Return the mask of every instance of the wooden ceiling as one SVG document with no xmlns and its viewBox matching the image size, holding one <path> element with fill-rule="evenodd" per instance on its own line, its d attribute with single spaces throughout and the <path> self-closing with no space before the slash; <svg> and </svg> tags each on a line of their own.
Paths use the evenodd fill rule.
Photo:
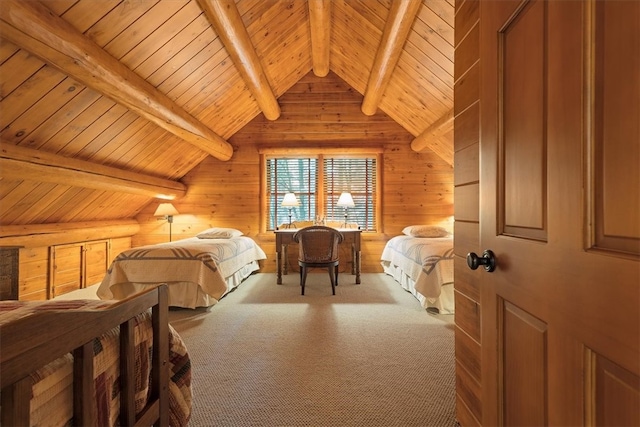
<svg viewBox="0 0 640 427">
<path fill-rule="evenodd" d="M 155 197 L 178 198 L 187 190 L 178 180 L 210 155 L 226 162 L 234 155 L 228 139 L 259 115 L 276 122 L 281 114 L 277 99 L 310 71 L 321 77 L 331 71 L 364 96 L 362 114 L 371 115 L 380 109 L 415 137 L 410 146 L 416 151 L 431 150 L 453 165 L 452 116 L 453 100 L 454 0 L 43 0 L 1 0 L 0 13 L 0 225 L 40 224 L 132 218 Z"/>
</svg>

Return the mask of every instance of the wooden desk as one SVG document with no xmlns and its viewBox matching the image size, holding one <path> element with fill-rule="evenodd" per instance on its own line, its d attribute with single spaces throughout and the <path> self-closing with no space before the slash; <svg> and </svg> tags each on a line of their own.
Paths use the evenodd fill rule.
<svg viewBox="0 0 640 427">
<path fill-rule="evenodd" d="M 282 284 L 282 275 L 287 273 L 287 246 L 293 242 L 293 236 L 299 229 L 280 229 L 274 231 L 276 236 L 276 257 L 277 279 L 277 284 Z M 341 244 L 351 243 L 352 263 L 352 274 L 356 276 L 356 284 L 360 284 L 361 244 L 361 230 L 354 228 L 338 228 L 345 238 Z"/>
</svg>

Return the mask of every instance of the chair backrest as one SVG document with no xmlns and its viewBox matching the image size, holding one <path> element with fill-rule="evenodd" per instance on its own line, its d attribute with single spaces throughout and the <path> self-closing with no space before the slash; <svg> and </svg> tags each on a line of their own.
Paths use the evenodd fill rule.
<svg viewBox="0 0 640 427">
<path fill-rule="evenodd" d="M 292 236 L 294 241 L 299 243 L 299 261 L 313 263 L 318 263 L 338 261 L 338 245 L 344 238 L 342 234 L 337 230 L 333 228 L 324 226 L 312 226 L 301 229 Z"/>
</svg>

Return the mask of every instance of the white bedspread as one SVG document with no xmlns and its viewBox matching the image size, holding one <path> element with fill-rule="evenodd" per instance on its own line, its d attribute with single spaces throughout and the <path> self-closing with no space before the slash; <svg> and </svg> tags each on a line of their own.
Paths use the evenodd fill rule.
<svg viewBox="0 0 640 427">
<path fill-rule="evenodd" d="M 423 306 L 437 308 L 440 312 L 453 313 L 453 291 L 452 286 L 447 290 L 447 295 L 443 295 L 443 286 L 452 285 L 453 284 L 453 237 L 431 238 L 418 238 L 405 235 L 400 235 L 390 239 L 384 248 L 381 259 L 385 273 L 391 275 L 406 289 L 414 294 L 422 302 Z"/>
<path fill-rule="evenodd" d="M 195 237 L 162 244 L 139 247 L 122 252 L 114 260 L 97 291 L 98 297 L 102 299 L 120 299 L 139 291 L 145 286 L 166 282 L 169 286 L 169 305 L 192 308 L 214 304 L 237 284 L 239 275 L 241 280 L 257 268 L 256 261 L 266 259 L 266 253 L 247 235 L 228 239 L 202 239 Z M 247 265 L 253 266 L 247 270 Z"/>
</svg>

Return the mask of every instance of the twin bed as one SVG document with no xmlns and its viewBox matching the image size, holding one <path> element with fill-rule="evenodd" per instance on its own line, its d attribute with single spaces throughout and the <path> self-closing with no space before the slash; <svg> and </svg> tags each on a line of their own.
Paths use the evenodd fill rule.
<svg viewBox="0 0 640 427">
<path fill-rule="evenodd" d="M 394 278 L 404 289 L 413 294 L 427 311 L 443 314 L 453 314 L 455 310 L 454 303 L 453 276 L 453 238 L 449 232 L 441 227 L 421 225 L 406 227 L 403 231 L 403 235 L 395 236 L 389 240 L 383 250 L 381 257 L 381 262 L 384 272 Z"/>
<path fill-rule="evenodd" d="M 1 412 L 1 424 L 8 426 L 36 425 L 43 426 L 82 425 L 170 425 L 178 427 L 187 425 L 191 414 L 191 363 L 186 347 L 179 336 L 168 323 L 167 286 L 159 286 L 123 301 L 76 300 L 22 301 L 0 301 L 0 328 L 2 332 L 2 350 L 0 354 Z"/>
<path fill-rule="evenodd" d="M 170 243 L 140 247 L 123 252 L 114 260 L 98 290 L 98 297 L 109 300 L 62 300 L 31 302 L 7 301 L 0 303 L 0 324 L 2 335 L 1 369 L 2 373 L 1 420 L 3 425 L 64 425 L 69 423 L 103 425 L 187 425 L 191 412 L 191 367 L 188 353 L 181 339 L 168 323 L 168 306 L 195 308 L 214 304 L 259 268 L 258 261 L 266 259 L 266 255 L 254 240 L 233 229 L 216 228 L 204 231 L 195 237 Z M 415 296 L 426 309 L 444 313 L 453 313 L 453 241 L 450 235 L 437 227 L 413 226 L 405 228 L 402 235 L 390 239 L 383 250 L 381 261 L 384 271 Z"/>
<path fill-rule="evenodd" d="M 266 259 L 266 255 L 253 239 L 243 235 L 240 231 L 228 228 L 213 228 L 204 231 L 191 238 L 184 239 L 173 242 L 134 248 L 123 252 L 114 259 L 106 275 L 98 288 L 97 295 L 102 299 L 121 299 L 160 283 L 169 284 L 169 305 L 173 307 L 193 308 L 211 306 L 236 287 L 251 274 L 259 269 L 259 261 Z"/>
<path fill-rule="evenodd" d="M 0 420 L 2 425 L 169 425 L 178 427 L 187 425 L 191 414 L 191 362 L 183 341 L 168 323 L 168 306 L 193 308 L 212 305 L 259 268 L 259 261 L 267 257 L 254 240 L 234 229 L 213 228 L 200 233 L 195 237 L 170 243 L 140 247 L 125 251 L 116 257 L 97 291 L 100 300 L 0 301 L 0 327 L 2 331 Z"/>
<path fill-rule="evenodd" d="M 162 244 L 139 247 L 122 252 L 113 262 L 98 289 L 97 295 L 103 299 L 122 299 L 160 283 L 169 284 L 169 306 L 186 308 L 207 307 L 213 305 L 250 275 L 259 269 L 259 261 L 266 259 L 266 255 L 254 240 L 231 228 L 212 228 L 199 233 L 195 237 Z M 452 314 L 454 310 L 453 271 L 453 238 L 447 230 L 436 226 L 417 225 L 404 228 L 403 235 L 394 237 L 388 241 L 381 255 L 381 262 L 384 272 L 392 277 L 406 290 L 412 293 L 427 310 L 443 314 Z"/>
</svg>

